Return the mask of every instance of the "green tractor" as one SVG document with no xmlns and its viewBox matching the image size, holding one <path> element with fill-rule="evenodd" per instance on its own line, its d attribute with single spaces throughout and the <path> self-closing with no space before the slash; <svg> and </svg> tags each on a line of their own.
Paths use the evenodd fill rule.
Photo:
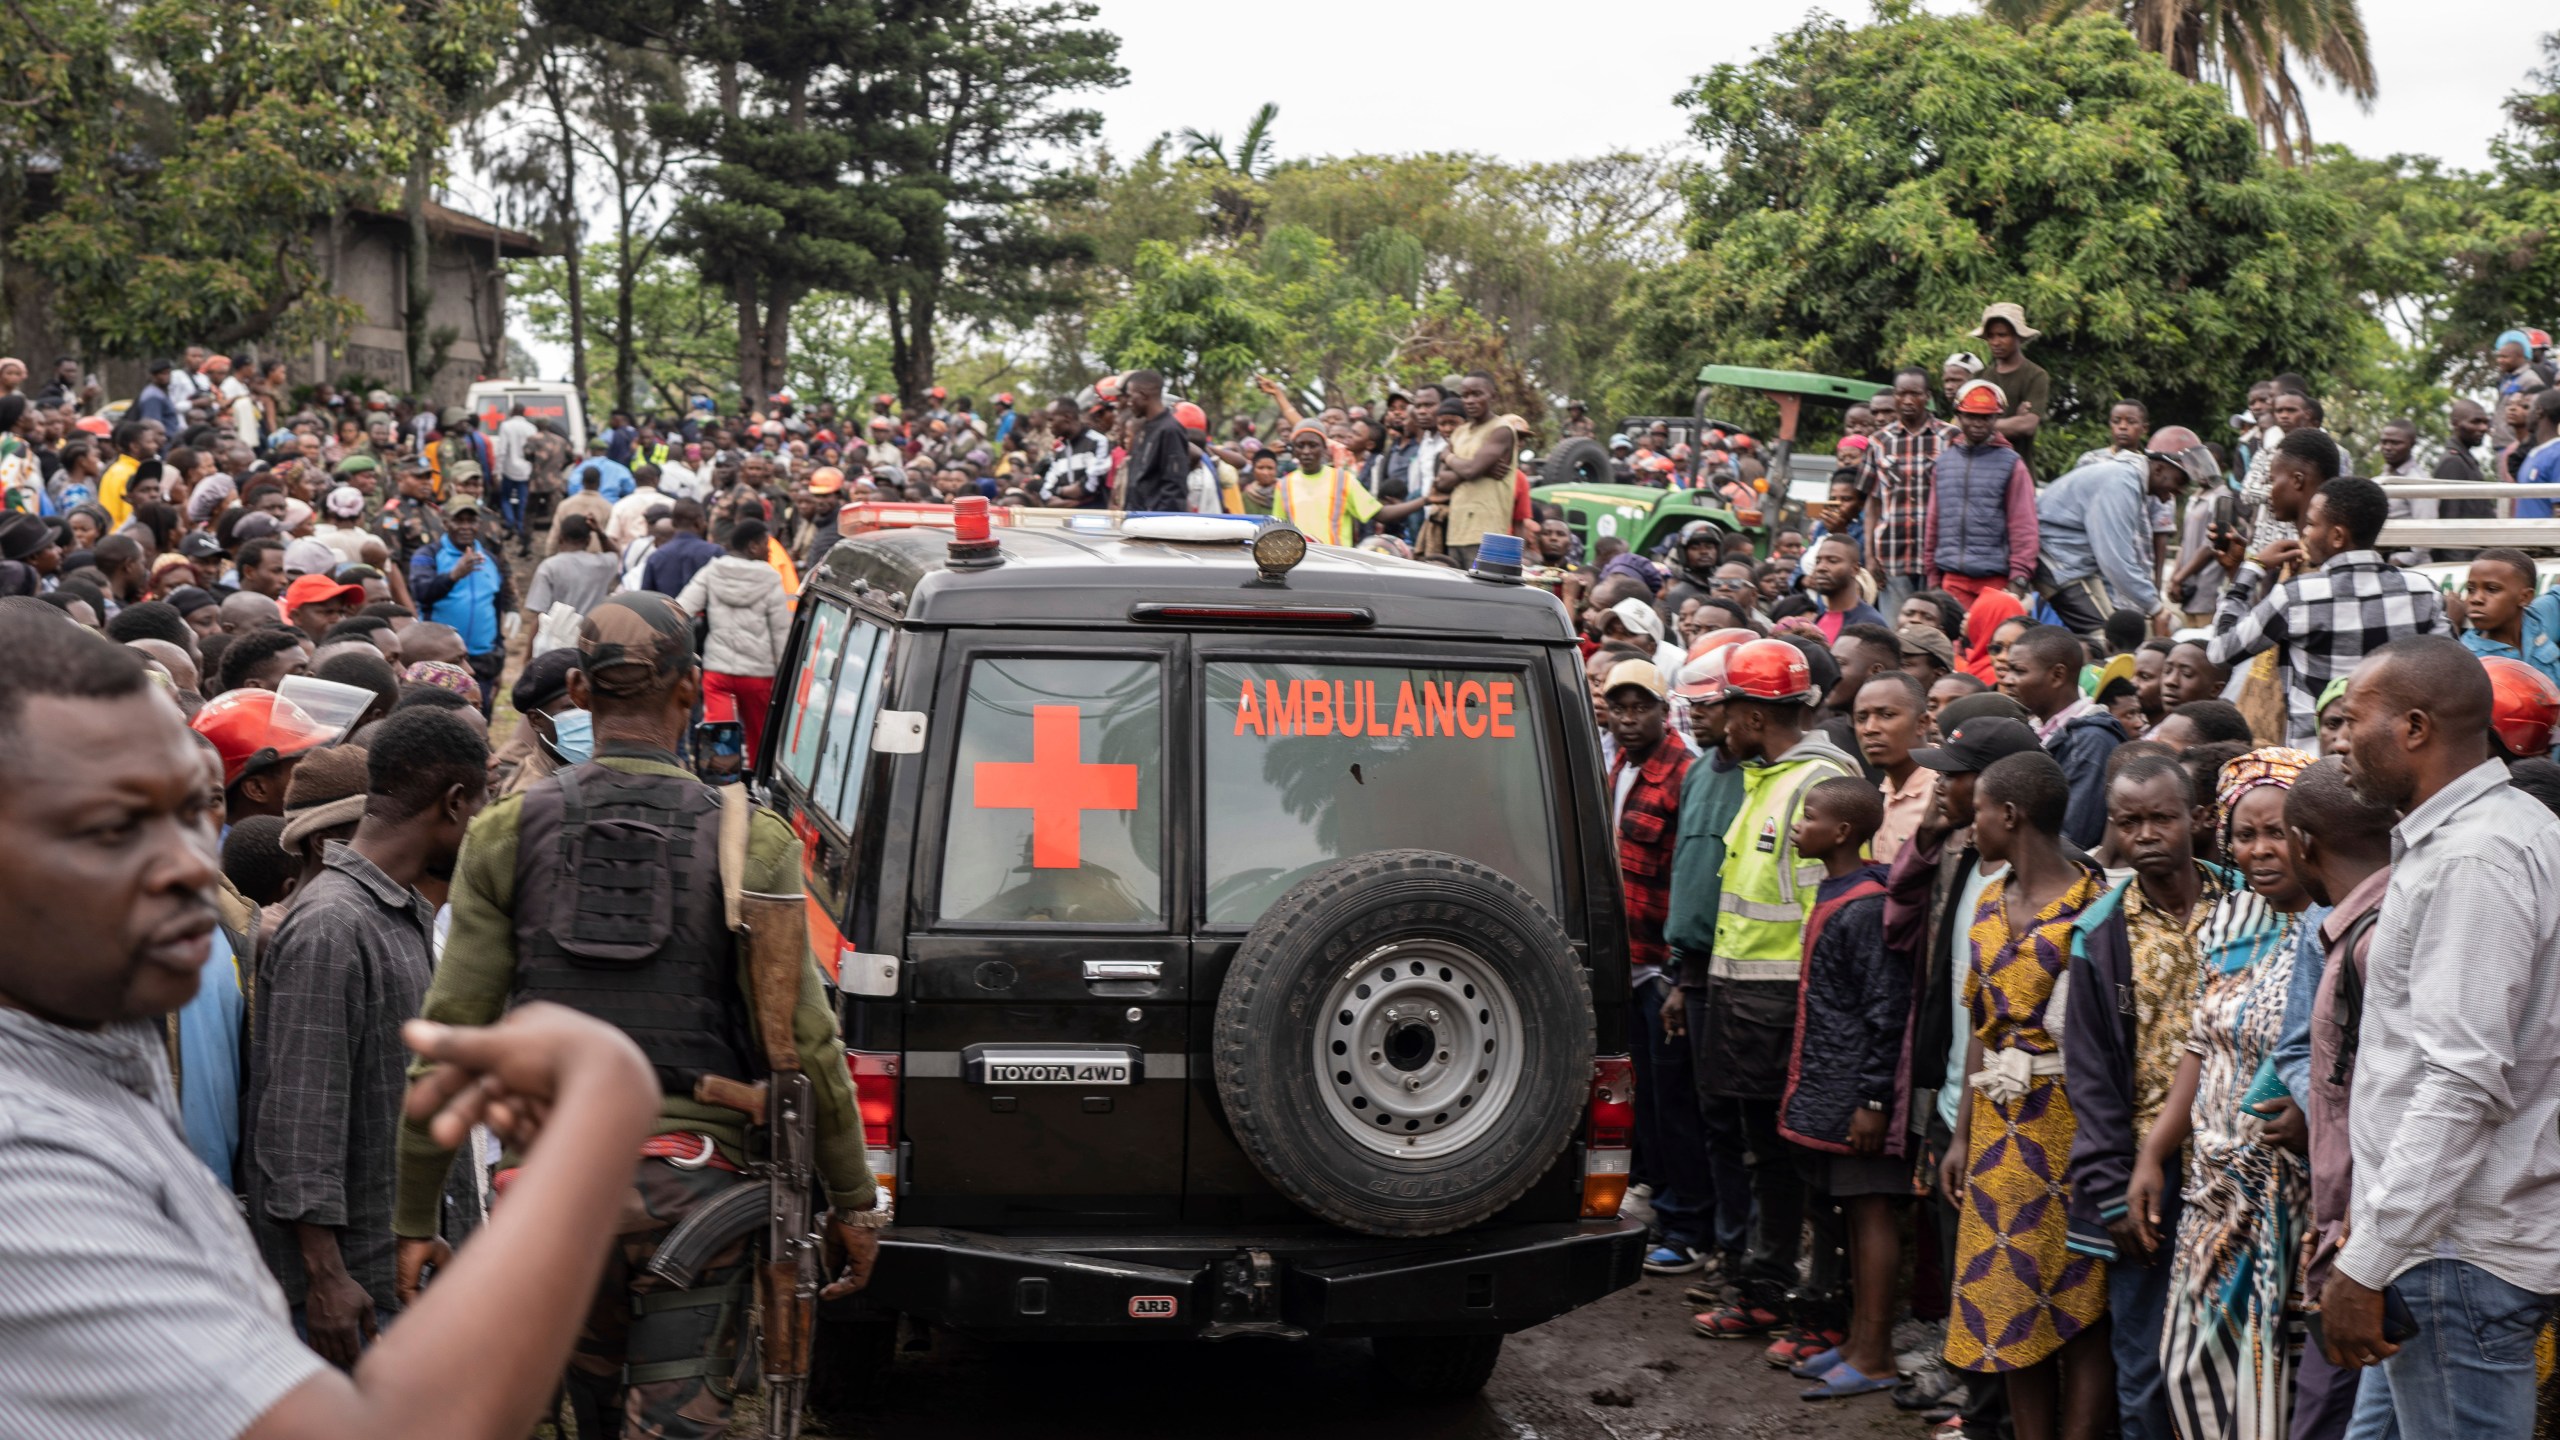
<svg viewBox="0 0 2560 1440">
<path fill-rule="evenodd" d="M 1704 366 L 1692 416 L 1622 416 L 1613 432 L 1639 437 L 1659 422 L 1672 444 L 1689 444 L 1692 452 L 1678 489 L 1619 482 L 1604 441 L 1579 437 L 1563 441 L 1545 459 L 1533 497 L 1559 505 L 1586 552 L 1602 537 L 1621 537 L 1638 553 L 1649 554 L 1693 520 L 1707 520 L 1751 539 L 1758 555 L 1767 556 L 1774 532 L 1805 524 L 1808 511 L 1827 502 L 1835 462 L 1830 455 L 1799 455 L 1793 450 L 1803 403 L 1808 398 L 1845 409 L 1891 387 L 1851 378 L 1723 365 Z M 1734 434 L 1744 427 L 1710 417 L 1710 393 L 1719 386 L 1758 392 L 1773 402 L 1779 413 L 1778 436 L 1766 451 L 1766 494 L 1778 497 L 1776 506 L 1742 507 L 1701 477 L 1705 447 L 1699 442 L 1713 427 Z"/>
</svg>

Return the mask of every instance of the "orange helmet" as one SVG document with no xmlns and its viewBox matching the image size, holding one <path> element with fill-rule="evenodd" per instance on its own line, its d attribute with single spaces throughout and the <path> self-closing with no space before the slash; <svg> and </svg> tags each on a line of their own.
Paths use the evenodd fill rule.
<svg viewBox="0 0 2560 1440">
<path fill-rule="evenodd" d="M 1687 653 L 1688 659 L 1696 659 L 1712 651 L 1750 642 L 1760 637 L 1754 631 L 1739 627 L 1726 627 L 1704 633 L 1690 645 Z"/>
<path fill-rule="evenodd" d="M 1173 414 L 1178 426 L 1186 430 L 1207 431 L 1208 425 L 1204 410 L 1195 403 L 1184 401 L 1172 406 Z"/>
<path fill-rule="evenodd" d="M 2553 727 L 2560 724 L 2560 686 L 2539 670 L 2515 658 L 2491 656 L 2481 659 L 2491 681 L 2493 696 L 2492 728 L 2508 753 L 2517 758 L 2546 756 L 2553 748 Z"/>
<path fill-rule="evenodd" d="M 845 483 L 843 472 L 835 466 L 821 466 L 810 474 L 807 481 L 807 487 L 811 493 L 821 495 L 838 493 Z"/>
<path fill-rule="evenodd" d="M 1801 650 L 1784 640 L 1755 639 L 1723 652 L 1727 669 L 1723 698 L 1779 703 L 1811 703 L 1817 696 L 1807 659 Z"/>
<path fill-rule="evenodd" d="M 212 741 L 223 763 L 225 787 L 236 784 L 251 768 L 298 757 L 331 741 L 336 730 L 319 722 L 293 702 L 265 689 L 241 689 L 226 692 L 207 702 L 191 722 L 191 728 Z"/>
</svg>

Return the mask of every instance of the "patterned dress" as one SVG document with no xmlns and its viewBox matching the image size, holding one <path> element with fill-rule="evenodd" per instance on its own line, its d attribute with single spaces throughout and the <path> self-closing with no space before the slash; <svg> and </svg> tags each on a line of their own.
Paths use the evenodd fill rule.
<svg viewBox="0 0 2560 1440">
<path fill-rule="evenodd" d="M 2184 1208 L 2176 1239 L 2162 1342 L 2163 1372 L 2177 1429 L 2190 1440 L 2283 1440 L 2288 1432 L 2301 1313 L 2293 1284 L 2309 1212 L 2309 1175 L 2301 1157 L 2260 1139 L 2261 1121 L 2247 1110 L 2254 1097 L 2282 1092 L 2270 1062 L 2283 1025 L 2297 948 L 2299 916 L 2278 916 L 2251 892 L 2239 891 L 2217 904 L 2187 1049 L 2201 1059 Z"/>
<path fill-rule="evenodd" d="M 2022 1095 L 2003 1103 L 1978 1090 L 1973 1097 L 1965 1200 L 1960 1217 L 1955 1305 L 1944 1353 L 1950 1365 L 1972 1372 L 2005 1372 L 2040 1363 L 2106 1313 L 2106 1280 L 2103 1261 L 2070 1252 L 2066 1244 L 2067 1166 L 2076 1128 L 2061 1072 L 2033 1075 Z M 2047 1011 L 2068 962 L 2072 924 L 2105 893 L 2104 875 L 2087 865 L 2064 895 L 2037 913 L 2029 930 L 2013 932 L 2004 902 L 2009 877 L 1994 881 L 1985 891 L 1969 932 L 1972 956 L 1964 993 L 1987 1059 L 2002 1050 L 2058 1055 L 2061 1039 L 2048 1025 Z"/>
</svg>

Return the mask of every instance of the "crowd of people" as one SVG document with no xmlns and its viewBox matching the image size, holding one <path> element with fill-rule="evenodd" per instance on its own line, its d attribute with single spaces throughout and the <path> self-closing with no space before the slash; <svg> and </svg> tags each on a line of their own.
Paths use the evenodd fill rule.
<svg viewBox="0 0 2560 1440">
<path fill-rule="evenodd" d="M 2350 468 L 2298 378 L 2274 377 L 2248 396 L 2249 423 L 2228 451 L 2120 400 L 2106 446 L 2040 477 L 1998 368 L 1959 354 L 1940 376 L 1904 370 L 1841 449 L 1842 477 L 1810 540 L 1782 533 L 1771 562 L 1711 525 L 1692 525 L 1658 557 L 1602 553 L 1579 605 L 1591 698 L 1612 785 L 1637 1006 L 1637 1178 L 1653 1239 L 1646 1270 L 1690 1277 L 1700 1336 L 1759 1344 L 1818 1401 L 1884 1393 L 1951 1435 L 2192 1439 L 2537 1434 L 2537 1360 L 2560 1286 L 2550 1232 L 2560 1196 L 2560 768 L 2548 758 L 2560 712 L 2559 598 L 2521 550 L 2387 556 L 2377 547 L 2392 516 L 2443 517 Z M 2483 407 L 2457 402 L 2441 477 L 2537 479 L 2560 462 L 2560 404 L 2539 346 L 2519 334 L 2505 348 L 2512 436 L 2482 465 Z M 1995 360 L 2034 335 L 2013 306 L 1992 306 L 1983 323 Z M 2386 431 L 2381 473 L 2416 474 L 2412 425 Z M 2412 563 L 2469 561 L 2455 605 Z M 1935 1338 L 1897 1355 L 1895 1328 L 1916 1319 Z"/>
<path fill-rule="evenodd" d="M 0 837 L 29 862 L 0 873 L 0 921 L 61 943 L 0 961 L 1 1176 L 13 1290 L 1 1313 L 0 1430 L 81 1435 L 105 1364 L 191 1381 L 207 1433 L 406 1433 L 378 1418 L 500 1313 L 526 1341 L 467 1403 L 530 1419 L 566 1358 L 546 1337 L 599 1295 L 568 1375 L 580 1417 L 644 1427 L 718 1408 L 702 1366 L 625 1385 L 623 1350 L 700 1343 L 703 1315 L 648 1299 L 647 1239 L 742 1180 L 743 1127 L 665 1077 L 721 1071 L 697 1025 L 594 1027 L 538 1004 L 588 923 L 635 901 L 552 850 L 585 843 L 588 804 L 665 829 L 715 824 L 674 755 L 696 713 L 739 720 L 753 764 L 800 584 L 859 506 L 980 496 L 1023 508 L 1269 514 L 1328 542 L 1465 567 L 1488 535 L 1514 533 L 1580 624 L 1625 885 L 1638 1067 L 1636 1163 L 1656 1274 L 1693 1276 L 1698 1334 L 1759 1344 L 1825 1401 L 1885 1392 L 1955 1435 L 2368 1438 L 2420 1427 L 2521 1438 L 2536 1415 L 2534 1344 L 2560 1292 L 2560 765 L 2560 597 L 2521 550 L 2380 549 L 2391 519 L 2494 514 L 2503 500 L 2420 501 L 2355 473 L 2298 376 L 2256 386 L 2228 447 L 2120 399 L 2104 445 L 2044 472 L 2033 458 L 2052 394 L 2023 311 L 2000 303 L 1936 374 L 1911 368 L 1849 415 L 1830 503 L 1764 540 L 1700 520 L 1644 555 L 1531 497 L 1526 423 L 1475 373 L 1306 414 L 1272 382 L 1280 445 L 1239 419 L 1225 438 L 1144 369 L 1035 409 L 877 396 L 859 420 L 782 394 L 740 416 L 610 417 L 584 448 L 515 404 L 498 418 L 344 393 L 192 350 L 110 415 L 71 363 L 37 394 L 0 360 L 0 766 Z M 2560 481 L 2560 390 L 2538 339 L 2502 340 L 2495 407 L 2456 401 L 2435 478 Z M 851 1289 L 884 1219 L 814 969 L 796 1032 L 818 1086 L 818 1161 Z M 1624 437 L 1627 476 L 1664 487 L 1766 484 L 1748 435 L 1687 455 L 1654 433 Z M 720 932 L 708 828 L 675 886 L 675 936 Z M 796 890 L 796 841 L 765 816 L 749 846 L 747 889 Z M 110 1387 L 139 1430 L 175 1391 L 122 1368 Z M 655 1103 L 657 1144 L 701 1145 L 695 1167 L 626 1166 Z M 2419 473 L 2419 426 L 2385 430 L 2377 474 Z M 611 1258 L 575 1216 L 636 1214 Z M 2417 563 L 2468 565 L 2452 605 Z M 1894 1330 L 1915 1316 L 1940 1338 L 1897 1356 Z M 489 743 L 501 693 L 521 721 Z M 540 1197 L 490 1210 L 493 1183 Z"/>
</svg>

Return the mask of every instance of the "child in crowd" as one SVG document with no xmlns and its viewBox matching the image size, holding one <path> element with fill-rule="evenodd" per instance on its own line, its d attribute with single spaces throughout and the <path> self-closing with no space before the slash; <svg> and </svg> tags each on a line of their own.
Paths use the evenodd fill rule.
<svg viewBox="0 0 2560 1440">
<path fill-rule="evenodd" d="M 1778 1123 L 1818 1194 L 1842 1203 L 1849 1246 L 1851 1314 L 1845 1342 L 1794 1367 L 1797 1377 L 1818 1381 L 1802 1398 L 1819 1401 L 1889 1391 L 1899 1382 L 1891 1342 L 1903 1206 L 1912 1196 L 1913 1163 L 1901 1118 L 1907 1111 L 1914 983 L 1910 964 L 1884 947 L 1885 867 L 1865 857 L 1867 845 L 1884 818 L 1878 788 L 1862 779 L 1841 776 L 1812 786 L 1790 836 L 1799 854 L 1820 862 L 1825 873 L 1804 931 L 1804 961 L 1797 992 L 1798 1026 Z"/>
</svg>

